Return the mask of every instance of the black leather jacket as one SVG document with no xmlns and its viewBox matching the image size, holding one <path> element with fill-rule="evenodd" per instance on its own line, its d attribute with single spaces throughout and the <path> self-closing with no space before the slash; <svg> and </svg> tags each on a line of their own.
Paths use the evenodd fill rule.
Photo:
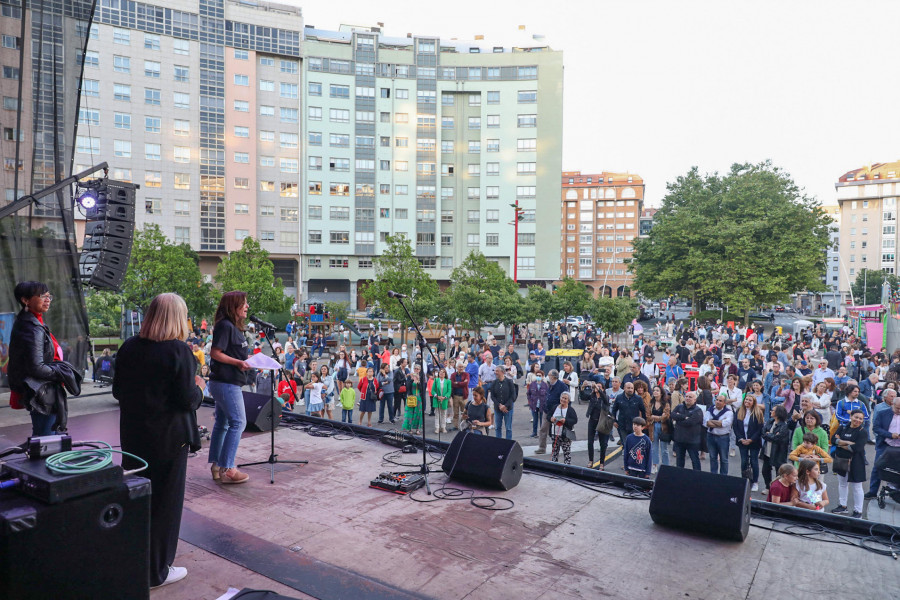
<svg viewBox="0 0 900 600">
<path fill-rule="evenodd" d="M 50 367 L 54 360 L 54 350 L 48 327 L 40 323 L 33 313 L 23 309 L 17 316 L 11 332 L 9 348 L 10 357 L 8 367 L 8 375 L 10 388 L 25 397 L 27 393 L 26 376 L 36 380 L 51 381 L 60 381 L 59 373 Z"/>
</svg>

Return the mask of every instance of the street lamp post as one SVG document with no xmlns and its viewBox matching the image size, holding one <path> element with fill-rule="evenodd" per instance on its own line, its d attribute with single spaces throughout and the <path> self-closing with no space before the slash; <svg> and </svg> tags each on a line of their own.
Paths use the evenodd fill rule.
<svg viewBox="0 0 900 600">
<path fill-rule="evenodd" d="M 521 219 L 523 210 L 519 208 L 519 204 L 518 199 L 513 203 L 509 205 L 514 209 L 514 255 L 513 274 L 513 278 L 516 283 L 518 282 L 517 273 L 518 243 L 518 230 L 519 222 Z"/>
</svg>

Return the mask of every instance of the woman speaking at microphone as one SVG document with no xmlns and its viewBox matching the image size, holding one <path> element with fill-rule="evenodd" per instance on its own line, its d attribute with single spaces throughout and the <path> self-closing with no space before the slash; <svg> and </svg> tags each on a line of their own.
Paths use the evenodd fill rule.
<svg viewBox="0 0 900 600">
<path fill-rule="evenodd" d="M 179 581 L 187 575 L 186 568 L 172 566 L 178 542 L 184 495 L 188 452 L 200 450 L 200 441 L 195 412 L 202 400 L 203 378 L 196 375 L 196 360 L 185 340 L 189 334 L 187 308 L 183 299 L 173 292 L 155 297 L 147 311 L 139 334 L 125 341 L 117 354 L 117 365 L 113 380 L 113 395 L 120 401 L 120 436 L 122 449 L 146 460 L 148 464 L 146 474 L 151 483 L 150 553 L 149 584 L 154 587 Z M 125 456 L 123 467 L 133 468 L 132 460 Z"/>
<path fill-rule="evenodd" d="M 215 314 L 212 345 L 210 354 L 211 362 L 210 391 L 215 401 L 215 420 L 209 448 L 209 462 L 213 479 L 225 484 L 237 484 L 246 482 L 250 476 L 236 469 L 235 462 L 238 446 L 246 424 L 245 408 L 241 387 L 246 384 L 245 372 L 251 369 L 246 360 L 248 356 L 248 343 L 244 334 L 244 322 L 247 317 L 249 308 L 246 292 L 232 291 L 223 294 Z"/>
</svg>

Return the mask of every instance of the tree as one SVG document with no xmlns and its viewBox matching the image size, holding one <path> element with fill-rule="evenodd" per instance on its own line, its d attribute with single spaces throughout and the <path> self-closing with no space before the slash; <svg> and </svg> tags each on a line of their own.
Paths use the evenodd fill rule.
<svg viewBox="0 0 900 600">
<path fill-rule="evenodd" d="M 670 185 L 655 225 L 646 238 L 634 240 L 635 251 L 629 268 L 635 275 L 634 288 L 648 297 L 662 297 L 674 294 L 691 297 L 697 310 L 701 310 L 707 301 L 718 301 L 743 312 L 747 322 L 751 308 L 757 305 L 784 302 L 793 293 L 804 290 L 815 291 L 822 289 L 821 276 L 824 271 L 830 219 L 814 199 L 804 195 L 788 174 L 766 161 L 758 164 L 734 164 L 725 176 L 713 175 L 700 176 L 696 167 Z"/>
<path fill-rule="evenodd" d="M 269 253 L 260 246 L 259 242 L 250 237 L 245 237 L 240 250 L 231 252 L 219 263 L 215 279 L 222 293 L 239 290 L 247 293 L 247 301 L 253 313 L 276 313 L 288 310 L 294 299 L 285 296 L 281 278 L 274 278 L 274 266 L 268 257 Z"/>
<path fill-rule="evenodd" d="M 638 314 L 637 304 L 634 299 L 626 297 L 611 298 L 607 297 L 599 297 L 590 301 L 588 308 L 589 313 L 598 327 L 607 333 L 616 334 L 625 331 Z"/>
<path fill-rule="evenodd" d="M 887 273 L 881 270 L 861 269 L 851 287 L 854 302 L 858 305 L 875 304 L 880 304 L 882 300 L 882 286 L 885 281 L 890 284 L 892 293 L 896 292 L 900 286 L 900 277 L 891 273 Z"/>
<path fill-rule="evenodd" d="M 561 318 L 571 316 L 584 315 L 592 299 L 592 294 L 582 282 L 566 277 L 556 289 L 554 299 L 554 316 Z"/>
<path fill-rule="evenodd" d="M 544 321 L 551 319 L 554 310 L 553 305 L 554 296 L 549 290 L 541 286 L 533 285 L 535 286 L 529 286 L 528 291 L 523 307 L 523 319 L 527 322 L 532 322 L 537 321 L 542 325 Z"/>
<path fill-rule="evenodd" d="M 122 288 L 122 293 L 129 307 L 147 308 L 153 298 L 162 293 L 174 292 L 183 297 L 192 316 L 207 315 L 212 311 L 212 286 L 204 281 L 199 268 L 199 256 L 186 244 L 176 245 L 170 242 L 156 224 L 146 224 L 143 229 L 135 232 L 131 256 Z"/>
<path fill-rule="evenodd" d="M 402 234 L 387 237 L 387 249 L 379 256 L 374 258 L 375 278 L 362 289 L 362 296 L 368 304 L 378 304 L 388 316 L 401 322 L 401 336 L 405 340 L 407 328 L 412 325 L 398 300 L 388 296 L 388 291 L 393 291 L 407 296 L 405 303 L 415 321 L 420 324 L 429 316 L 428 312 L 433 306 L 433 300 L 438 294 L 438 285 L 431 276 L 422 267 L 415 255 L 410 241 Z"/>
<path fill-rule="evenodd" d="M 331 319 L 337 323 L 345 322 L 349 315 L 349 302 L 326 302 L 324 307 L 329 314 Z"/>
<path fill-rule="evenodd" d="M 519 296 L 517 285 L 496 262 L 490 261 L 479 251 L 473 250 L 462 263 L 453 270 L 450 278 L 451 284 L 447 294 L 453 314 L 463 325 L 477 334 L 485 323 L 497 322 L 511 317 L 512 303 L 519 301 L 509 297 L 513 295 Z"/>
<path fill-rule="evenodd" d="M 89 329 L 91 337 L 96 337 L 113 335 L 118 336 L 120 332 L 122 310 L 122 306 L 126 296 L 106 290 L 90 290 L 86 292 L 85 303 L 89 321 Z"/>
</svg>

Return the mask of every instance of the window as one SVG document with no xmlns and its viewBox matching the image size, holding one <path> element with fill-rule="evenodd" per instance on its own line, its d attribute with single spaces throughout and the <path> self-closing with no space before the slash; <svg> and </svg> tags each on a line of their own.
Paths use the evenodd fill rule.
<svg viewBox="0 0 900 600">
<path fill-rule="evenodd" d="M 448 116 L 443 116 L 441 120 L 442 125 L 442 129 L 454 129 L 455 125 L 454 117 Z"/>
<path fill-rule="evenodd" d="M 322 244 L 322 232 L 319 230 L 308 230 L 308 243 L 313 244 Z"/>
<path fill-rule="evenodd" d="M 418 222 L 434 222 L 436 217 L 436 211 L 432 209 L 425 209 L 421 210 L 416 210 L 416 218 Z"/>
<path fill-rule="evenodd" d="M 487 176 L 496 176 L 500 174 L 499 163 L 494 162 L 486 163 Z"/>
<path fill-rule="evenodd" d="M 299 218 L 299 208 L 292 208 L 282 207 L 280 211 L 280 220 L 283 222 L 298 222 Z"/>
<path fill-rule="evenodd" d="M 467 210 L 467 223 L 480 223 L 480 212 L 477 210 Z"/>
<path fill-rule="evenodd" d="M 469 164 L 467 170 L 468 174 L 471 176 L 480 176 L 480 165 L 478 164 Z"/>
<path fill-rule="evenodd" d="M 283 173 L 299 173 L 299 159 L 292 159 L 280 158 L 280 171 Z"/>
<path fill-rule="evenodd" d="M 183 200 L 174 200 L 174 212 L 176 216 L 190 216 L 190 202 Z"/>
<path fill-rule="evenodd" d="M 330 243 L 335 244 L 349 244 L 349 231 L 330 231 Z"/>
<path fill-rule="evenodd" d="M 533 114 L 520 114 L 517 118 L 517 126 L 520 128 L 531 128 L 536 127 L 537 115 Z"/>
<path fill-rule="evenodd" d="M 453 267 L 453 257 L 441 257 L 441 268 L 444 269 L 452 269 Z"/>
<path fill-rule="evenodd" d="M 275 231 L 259 231 L 258 233 L 260 241 L 275 241 Z"/>
<path fill-rule="evenodd" d="M 322 121 L 322 107 L 308 107 L 308 119 L 312 121 Z"/>
<path fill-rule="evenodd" d="M 126 84 L 114 84 L 114 100 L 129 102 L 131 101 L 131 86 Z"/>
<path fill-rule="evenodd" d="M 279 88 L 279 94 L 281 98 L 296 99 L 298 98 L 298 84 L 291 83 L 287 83 L 281 82 Z"/>
<path fill-rule="evenodd" d="M 9 66 L 3 66 L 2 72 L 4 79 L 8 79 L 19 80 L 19 69 L 15 67 Z M 89 94 L 83 92 L 84 95 L 99 95 L 94 93 Z"/>
<path fill-rule="evenodd" d="M 350 117 L 350 111 L 343 109 L 330 109 L 329 114 L 329 120 L 332 122 L 345 123 L 349 123 Z"/>
<path fill-rule="evenodd" d="M 240 112 L 249 112 L 249 101 L 235 100 L 233 105 L 235 111 Z"/>
<path fill-rule="evenodd" d="M 3 96 L 3 109 L 8 110 L 18 110 L 18 101 L 16 97 Z"/>
<path fill-rule="evenodd" d="M 239 177 L 234 177 L 233 187 L 236 189 L 250 189 L 249 182 L 249 178 Z"/>
<path fill-rule="evenodd" d="M 235 84 L 233 85 L 249 87 L 249 79 L 248 75 L 240 74 L 234 74 L 233 79 Z"/>
<path fill-rule="evenodd" d="M 536 151 L 536 138 L 521 138 L 517 140 L 517 151 L 522 152 L 529 152 Z"/>
<path fill-rule="evenodd" d="M 161 66 L 159 62 L 153 61 L 148 61 L 144 60 L 144 75 L 147 77 L 156 78 L 160 77 Z"/>
<path fill-rule="evenodd" d="M 190 163 L 190 147 L 178 146 L 173 147 L 173 159 L 175 163 Z"/>
<path fill-rule="evenodd" d="M 122 73 L 130 73 L 130 57 L 114 55 L 114 71 Z"/>
<path fill-rule="evenodd" d="M 517 165 L 517 174 L 522 175 L 532 175 L 536 173 L 536 163 L 532 162 L 518 162 Z"/>
<path fill-rule="evenodd" d="M 313 268 L 320 268 L 321 266 L 321 259 L 319 258 L 312 257 L 308 258 L 308 267 Z"/>
<path fill-rule="evenodd" d="M 176 119 L 174 122 L 174 135 L 179 137 L 184 136 L 190 136 L 190 122 L 186 120 L 182 120 Z"/>
<path fill-rule="evenodd" d="M 487 128 L 500 128 L 500 115 L 487 115 Z"/>
<path fill-rule="evenodd" d="M 481 150 L 481 145 L 480 141 L 468 141 L 468 152 L 471 154 L 479 154 Z"/>
<path fill-rule="evenodd" d="M 375 98 L 375 88 L 366 86 L 357 86 L 355 92 L 357 98 Z"/>
<path fill-rule="evenodd" d="M 259 110 L 259 115 L 266 117 L 274 117 L 275 112 L 273 106 L 264 105 L 260 105 Z"/>
<path fill-rule="evenodd" d="M 275 160 L 273 156 L 267 156 L 263 155 L 259 157 L 259 165 L 262 167 L 274 167 Z"/>
<path fill-rule="evenodd" d="M 322 132 L 308 132 L 308 144 L 311 146 L 322 146 Z M 266 141 L 274 141 L 274 132 L 270 132 L 272 133 L 272 139 Z"/>
<path fill-rule="evenodd" d="M 361 268 L 373 268 L 373 260 L 370 258 L 359 258 L 358 261 L 358 267 Z"/>
<path fill-rule="evenodd" d="M 395 161 L 395 171 L 404 172 L 408 171 L 408 161 Z"/>
<path fill-rule="evenodd" d="M 453 235 L 451 234 L 441 234 L 441 246 L 452 246 L 453 244 Z"/>
<path fill-rule="evenodd" d="M 249 214 L 249 205 L 245 203 L 238 203 L 234 205 L 234 213 L 240 215 L 245 215 Z"/>
<path fill-rule="evenodd" d="M 280 72 L 290 74 L 294 74 L 298 73 L 298 62 L 293 60 L 283 60 L 283 59 L 279 61 L 280 63 Z"/>
<path fill-rule="evenodd" d="M 349 221 L 350 217 L 350 211 L 349 207 L 343 206 L 331 206 L 330 209 L 330 219 L 334 220 L 338 220 Z"/>
<path fill-rule="evenodd" d="M 535 246 L 535 233 L 518 233 L 518 242 L 520 246 Z M 587 248 L 590 253 L 591 248 Z"/>
<path fill-rule="evenodd" d="M 159 35 L 144 33 L 144 49 L 149 50 L 156 51 L 160 51 L 160 37 Z"/>
<path fill-rule="evenodd" d="M 537 90 L 519 90 L 518 93 L 518 103 L 522 104 L 525 103 L 537 103 Z"/>
<path fill-rule="evenodd" d="M 173 39 L 173 50 L 174 54 L 183 55 L 189 55 L 190 53 L 189 41 L 182 39 Z"/>
<path fill-rule="evenodd" d="M 395 209 L 394 220 L 403 220 L 408 219 L 408 209 L 403 209 L 397 208 L 399 209 Z"/>
<path fill-rule="evenodd" d="M 329 86 L 330 96 L 332 98 L 348 99 L 350 95 L 349 92 L 349 86 L 332 84 Z"/>
<path fill-rule="evenodd" d="M 234 58 L 237 60 L 248 60 L 249 54 L 247 50 L 239 49 L 234 49 Z"/>
<path fill-rule="evenodd" d="M 113 33 L 113 41 L 115 44 L 130 45 L 130 30 L 117 28 L 114 28 Z"/>
<path fill-rule="evenodd" d="M 234 239 L 237 241 L 241 241 L 248 237 L 249 237 L 249 230 L 245 229 L 234 229 Z"/>
<path fill-rule="evenodd" d="M 308 82 L 308 96 L 322 96 L 322 86 L 321 82 Z"/>
<path fill-rule="evenodd" d="M 161 214 L 161 200 L 153 198 L 146 198 L 145 201 L 145 210 L 146 214 L 157 215 Z"/>
<path fill-rule="evenodd" d="M 234 152 L 234 163 L 249 164 L 249 153 L 243 152 Z"/>
<path fill-rule="evenodd" d="M 308 218 L 314 220 L 320 220 L 322 217 L 322 205 L 308 205 Z"/>
<path fill-rule="evenodd" d="M 486 139 L 486 152 L 500 152 L 500 139 Z"/>
<path fill-rule="evenodd" d="M 186 93 L 175 92 L 173 97 L 174 99 L 174 107 L 181 109 L 190 109 L 190 94 Z"/>
<path fill-rule="evenodd" d="M 294 182 L 282 182 L 280 185 L 280 196 L 294 198 L 298 197 L 298 192 L 299 184 Z"/>
<path fill-rule="evenodd" d="M 499 199 L 500 195 L 500 190 L 499 186 L 487 186 L 486 189 L 486 195 L 487 199 Z"/>
<path fill-rule="evenodd" d="M 116 129 L 131 130 L 131 115 L 127 113 L 114 113 L 114 123 Z"/>
<path fill-rule="evenodd" d="M 259 65 L 262 66 L 274 66 L 274 58 L 266 56 L 260 56 L 259 59 Z"/>
<path fill-rule="evenodd" d="M 245 138 L 249 138 L 249 128 L 242 126 L 234 126 L 234 133 L 235 137 Z"/>
<path fill-rule="evenodd" d="M 145 187 L 161 187 L 161 173 L 154 171 L 145 171 Z"/>
<path fill-rule="evenodd" d="M 161 144 L 145 143 L 145 160 L 161 160 Z"/>
<path fill-rule="evenodd" d="M 395 190 L 395 194 L 398 196 L 404 196 L 408 194 L 408 185 L 396 185 Z"/>
<path fill-rule="evenodd" d="M 522 80 L 526 80 L 537 79 L 537 66 L 523 66 L 517 67 L 517 79 Z"/>
<path fill-rule="evenodd" d="M 468 117 L 468 129 L 472 130 L 476 130 L 481 128 L 481 117 Z"/>
<path fill-rule="evenodd" d="M 275 86 L 275 82 L 270 80 L 259 80 L 259 90 L 266 92 L 274 92 Z"/>
<path fill-rule="evenodd" d="M 347 183 L 332 183 L 329 187 L 331 197 L 332 196 L 349 196 L 350 192 L 350 185 Z"/>
<path fill-rule="evenodd" d="M 189 68 L 185 66 L 174 65 L 174 80 L 177 82 L 189 82 Z"/>
<path fill-rule="evenodd" d="M 271 205 L 260 205 L 260 216 L 274 216 L 275 212 L 275 207 Z"/>
<path fill-rule="evenodd" d="M 499 210 L 494 209 L 486 210 L 486 222 L 491 223 L 499 223 Z"/>
<path fill-rule="evenodd" d="M 297 148 L 299 141 L 299 135 L 295 133 L 279 133 L 280 141 L 280 148 Z"/>
<path fill-rule="evenodd" d="M 396 92 L 396 98 L 399 99 L 408 99 L 409 97 L 409 90 L 407 89 L 397 89 Z"/>
<path fill-rule="evenodd" d="M 479 247 L 479 234 L 467 234 L 467 247 Z"/>
<path fill-rule="evenodd" d="M 535 209 L 526 209 L 521 212 L 522 217 L 520 222 L 527 223 L 535 223 Z"/>
<path fill-rule="evenodd" d="M 331 157 L 329 160 L 329 165 L 330 171 L 341 172 L 346 172 L 350 170 L 350 159 L 344 158 L 339 158 Z"/>
<path fill-rule="evenodd" d="M 349 147 L 350 138 L 349 134 L 330 134 L 329 141 L 329 147 L 341 147 L 345 148 Z"/>
<path fill-rule="evenodd" d="M 322 170 L 322 158 L 318 157 L 310 156 L 308 159 L 308 166 L 309 170 Z"/>
<path fill-rule="evenodd" d="M 349 260 L 345 258 L 329 258 L 329 268 L 349 268 Z"/>
<path fill-rule="evenodd" d="M 131 142 L 124 140 L 114 140 L 114 156 L 122 158 L 131 158 Z"/>
<path fill-rule="evenodd" d="M 408 123 L 409 121 L 409 117 L 408 113 L 396 113 L 395 118 L 395 122 L 398 123 Z"/>
</svg>

